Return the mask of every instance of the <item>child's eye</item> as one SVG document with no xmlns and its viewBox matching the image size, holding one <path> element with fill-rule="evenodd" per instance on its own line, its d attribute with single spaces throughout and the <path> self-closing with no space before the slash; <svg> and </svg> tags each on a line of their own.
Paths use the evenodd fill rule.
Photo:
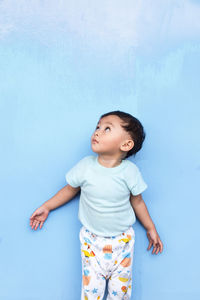
<svg viewBox="0 0 200 300">
<path fill-rule="evenodd" d="M 106 132 L 108 128 L 110 131 L 110 127 L 109 126 L 105 128 L 105 130 Z M 95 130 L 98 130 L 99 128 L 99 126 L 97 126 Z"/>
</svg>

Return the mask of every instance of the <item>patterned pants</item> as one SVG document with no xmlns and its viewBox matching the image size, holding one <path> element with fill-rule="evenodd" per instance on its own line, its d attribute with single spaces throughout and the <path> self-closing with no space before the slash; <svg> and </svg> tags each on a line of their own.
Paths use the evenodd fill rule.
<svg viewBox="0 0 200 300">
<path fill-rule="evenodd" d="M 135 238 L 135 233 L 131 225 L 126 231 L 119 235 L 111 237 L 105 237 L 97 235 L 91 232 L 82 225 L 79 235 L 81 246 L 82 270 L 82 283 L 81 300 L 99 300 L 103 299 L 106 285 L 106 279 L 108 279 L 108 295 L 107 300 L 129 300 L 131 296 L 132 286 L 132 267 Z"/>
</svg>

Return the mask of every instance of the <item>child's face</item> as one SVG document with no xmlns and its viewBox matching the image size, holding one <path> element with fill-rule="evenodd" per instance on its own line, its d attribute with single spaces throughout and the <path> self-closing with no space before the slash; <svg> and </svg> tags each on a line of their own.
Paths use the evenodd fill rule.
<svg viewBox="0 0 200 300">
<path fill-rule="evenodd" d="M 134 145 L 133 141 L 129 134 L 121 127 L 122 121 L 118 116 L 114 115 L 110 115 L 100 119 L 94 132 L 91 137 L 91 145 L 92 149 L 95 153 L 113 156 L 113 157 L 117 155 L 121 155 L 123 151 L 129 151 Z"/>
</svg>

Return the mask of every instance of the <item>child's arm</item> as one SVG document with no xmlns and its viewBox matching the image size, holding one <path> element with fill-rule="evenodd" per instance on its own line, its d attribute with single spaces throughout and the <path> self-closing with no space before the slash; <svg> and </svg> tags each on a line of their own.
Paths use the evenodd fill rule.
<svg viewBox="0 0 200 300">
<path fill-rule="evenodd" d="M 161 253 L 163 249 L 163 245 L 158 234 L 156 230 L 156 228 L 150 216 L 147 208 L 145 203 L 142 198 L 142 195 L 140 194 L 135 196 L 131 194 L 130 198 L 131 204 L 135 213 L 137 217 L 143 225 L 147 231 L 147 236 L 149 240 L 149 244 L 147 250 L 150 250 L 153 244 L 153 248 L 152 255 L 156 250 L 156 254 L 158 254 L 159 250 Z"/>
<path fill-rule="evenodd" d="M 51 198 L 43 204 L 43 205 L 47 207 L 50 211 L 66 203 L 70 200 L 79 192 L 80 188 L 80 187 L 75 188 L 68 184 L 65 186 L 59 191 Z"/>
<path fill-rule="evenodd" d="M 42 227 L 44 222 L 47 218 L 50 211 L 66 203 L 70 200 L 79 192 L 80 188 L 81 187 L 74 188 L 68 184 L 59 191 L 51 198 L 45 202 L 38 208 L 36 210 L 32 215 L 30 218 L 30 225 L 32 228 L 32 230 L 35 226 L 35 230 L 37 229 L 40 224 L 40 230 Z"/>
</svg>

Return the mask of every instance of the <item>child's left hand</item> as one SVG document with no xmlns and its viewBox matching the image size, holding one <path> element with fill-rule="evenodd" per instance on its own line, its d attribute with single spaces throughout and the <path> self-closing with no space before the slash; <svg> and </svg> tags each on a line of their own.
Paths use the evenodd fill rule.
<svg viewBox="0 0 200 300">
<path fill-rule="evenodd" d="M 149 240 L 149 244 L 147 250 L 151 250 L 150 249 L 152 246 L 153 244 L 153 249 L 152 254 L 157 254 L 160 250 L 160 254 L 163 250 L 163 245 L 157 232 L 155 227 L 152 228 L 148 230 L 147 231 L 147 236 Z M 154 252 L 156 251 L 156 253 Z"/>
</svg>

